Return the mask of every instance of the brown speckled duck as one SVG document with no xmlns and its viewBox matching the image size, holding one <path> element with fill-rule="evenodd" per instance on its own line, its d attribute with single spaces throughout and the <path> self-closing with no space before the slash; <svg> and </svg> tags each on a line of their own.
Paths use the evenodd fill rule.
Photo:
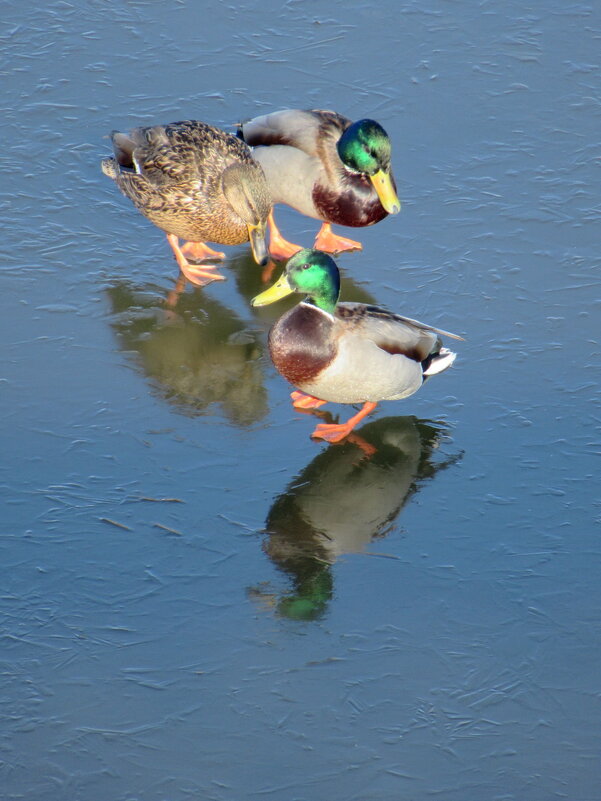
<svg viewBox="0 0 601 801">
<path fill-rule="evenodd" d="M 265 241 L 266 223 L 271 207 L 270 195 L 262 168 L 252 157 L 248 146 L 238 138 L 203 122 L 193 120 L 133 129 L 129 134 L 113 132 L 111 136 L 115 157 L 102 160 L 102 169 L 145 216 L 166 233 L 179 267 L 189 281 L 200 286 L 215 280 L 225 280 L 214 265 L 191 265 L 188 258 L 198 262 L 224 259 L 224 254 L 213 250 L 205 244 L 206 240 L 221 244 L 236 245 L 250 240 L 255 260 L 260 264 L 266 264 L 268 255 Z M 179 237 L 188 241 L 180 248 Z"/>
<path fill-rule="evenodd" d="M 331 224 L 360 227 L 376 224 L 389 214 L 395 214 L 401 211 L 390 163 L 391 149 L 389 137 L 379 123 L 368 118 L 354 122 L 333 111 L 287 109 L 257 117 L 240 125 L 238 135 L 253 148 L 253 155 L 263 168 L 274 203 L 287 204 L 305 215 L 323 221 L 313 247 L 330 253 L 361 249 L 361 243 L 333 234 Z M 271 213 L 269 218 L 270 234 L 270 253 L 274 259 L 287 259 L 301 248 L 282 238 Z"/>
</svg>

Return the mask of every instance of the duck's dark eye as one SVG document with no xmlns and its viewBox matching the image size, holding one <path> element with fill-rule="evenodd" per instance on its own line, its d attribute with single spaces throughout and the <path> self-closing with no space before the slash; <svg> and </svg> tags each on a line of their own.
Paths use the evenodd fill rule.
<svg viewBox="0 0 601 801">
<path fill-rule="evenodd" d="M 308 264 L 304 264 L 302 267 L 303 270 L 307 270 L 312 265 Z"/>
</svg>

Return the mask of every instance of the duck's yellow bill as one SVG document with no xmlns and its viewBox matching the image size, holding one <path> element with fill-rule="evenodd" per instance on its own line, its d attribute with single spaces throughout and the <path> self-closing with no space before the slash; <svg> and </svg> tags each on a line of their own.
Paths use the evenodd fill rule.
<svg viewBox="0 0 601 801">
<path fill-rule="evenodd" d="M 275 284 L 252 299 L 250 304 L 253 306 L 261 306 L 268 305 L 281 299 L 291 294 L 295 291 L 289 284 L 286 274 L 284 273 Z"/>
<path fill-rule="evenodd" d="M 401 208 L 401 204 L 394 187 L 390 173 L 380 170 L 370 177 L 370 178 L 377 193 L 380 201 L 385 210 L 390 214 L 395 214 L 399 212 Z"/>
<path fill-rule="evenodd" d="M 255 225 L 251 224 L 247 224 L 250 242 L 254 258 L 257 264 L 258 264 L 264 267 L 268 260 L 268 252 L 266 242 L 266 222 L 260 222 Z"/>
</svg>

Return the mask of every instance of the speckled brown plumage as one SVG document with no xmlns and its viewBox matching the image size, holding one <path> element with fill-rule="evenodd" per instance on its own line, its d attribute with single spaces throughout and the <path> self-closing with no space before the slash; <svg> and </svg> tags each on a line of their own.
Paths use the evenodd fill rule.
<svg viewBox="0 0 601 801">
<path fill-rule="evenodd" d="M 234 210 L 224 192 L 224 178 L 228 175 L 243 186 L 258 221 L 265 221 L 270 210 L 271 202 L 263 171 L 251 156 L 248 146 L 238 138 L 208 124 L 198 121 L 183 121 L 164 125 L 134 129 L 128 134 L 114 132 L 112 136 L 115 158 L 105 159 L 102 164 L 103 171 L 116 182 L 121 190 L 147 218 L 167 233 L 195 242 L 211 241 L 221 244 L 235 245 L 249 240 L 247 224 Z"/>
</svg>

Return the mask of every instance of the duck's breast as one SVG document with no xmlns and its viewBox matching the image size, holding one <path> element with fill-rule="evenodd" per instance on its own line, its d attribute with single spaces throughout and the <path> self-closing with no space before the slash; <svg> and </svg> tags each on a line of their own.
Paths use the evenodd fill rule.
<svg viewBox="0 0 601 801">
<path fill-rule="evenodd" d="M 315 382 L 336 356 L 336 342 L 333 336 L 335 322 L 332 316 L 309 304 L 301 303 L 281 317 L 272 328 L 269 335 L 269 346 L 270 354 L 276 368 L 290 383 L 302 389 L 307 382 Z"/>
<path fill-rule="evenodd" d="M 423 384 L 423 373 L 421 363 L 401 354 L 391 354 L 383 350 L 374 343 L 356 334 L 349 333 L 339 339 L 335 358 L 315 378 L 304 383 L 300 388 L 304 391 L 324 400 L 342 403 L 362 403 L 368 401 L 374 402 L 404 398 L 416 392 Z"/>
</svg>

